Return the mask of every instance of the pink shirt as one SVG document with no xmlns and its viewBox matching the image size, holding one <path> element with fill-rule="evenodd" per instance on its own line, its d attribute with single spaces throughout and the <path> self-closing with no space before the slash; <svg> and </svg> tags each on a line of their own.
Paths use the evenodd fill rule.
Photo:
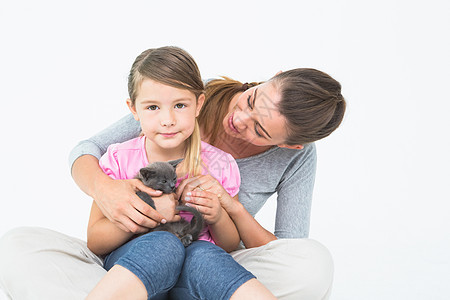
<svg viewBox="0 0 450 300">
<path fill-rule="evenodd" d="M 148 160 L 145 145 L 145 136 L 142 136 L 122 143 L 110 145 L 105 153 L 101 158 L 99 162 L 100 166 L 105 173 L 114 179 L 130 179 L 134 178 L 140 169 L 148 165 Z M 205 142 L 201 142 L 201 157 L 205 166 L 202 168 L 202 174 L 209 174 L 217 180 L 232 197 L 238 194 L 240 183 L 240 173 L 236 162 L 231 155 Z M 205 240 L 214 243 L 207 226 L 205 227 L 199 237 L 200 240 Z M 192 214 L 185 212 L 180 212 L 180 216 L 188 221 L 192 220 Z M 177 186 L 186 176 L 177 180 Z"/>
</svg>

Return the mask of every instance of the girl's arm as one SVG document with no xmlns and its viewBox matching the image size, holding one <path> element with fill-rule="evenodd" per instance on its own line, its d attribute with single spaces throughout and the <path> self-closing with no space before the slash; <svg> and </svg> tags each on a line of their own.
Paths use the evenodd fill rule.
<svg viewBox="0 0 450 300">
<path fill-rule="evenodd" d="M 202 214 L 206 222 L 209 226 L 209 230 L 214 241 L 217 245 L 226 251 L 230 252 L 236 249 L 239 243 L 240 239 L 237 229 L 225 210 L 221 207 L 220 202 L 216 194 L 205 190 L 206 191 L 199 191 L 188 193 L 185 199 L 186 204 L 195 208 Z M 235 196 L 236 202 L 238 196 Z"/>
<path fill-rule="evenodd" d="M 233 222 L 238 231 L 238 233 L 246 248 L 258 247 L 264 245 L 273 240 L 277 239 L 273 234 L 262 227 L 247 211 L 242 204 L 238 201 L 237 197 L 232 197 L 224 191 L 220 191 L 214 190 L 216 195 L 220 195 L 219 200 L 223 209 L 225 210 L 226 214 Z M 193 199 L 197 199 L 198 195 L 202 193 L 196 190 L 191 192 Z"/>
<path fill-rule="evenodd" d="M 100 210 L 93 200 L 88 226 L 87 235 L 87 245 L 90 250 L 94 253 L 99 256 L 105 255 L 111 252 L 129 240 L 134 234 L 122 230 L 107 219 Z"/>
<path fill-rule="evenodd" d="M 228 213 L 231 218 L 236 226 L 239 232 L 239 234 L 246 248 L 250 248 L 257 247 L 264 245 L 272 241 L 278 239 L 272 233 L 261 226 L 245 208 L 240 202 L 233 199 L 225 195 L 220 197 L 221 204 Z"/>
<path fill-rule="evenodd" d="M 81 142 L 71 151 L 69 159 L 72 169 L 72 175 L 75 182 L 85 193 L 94 198 L 98 207 L 110 221 L 124 231 L 139 233 L 146 232 L 148 228 L 153 228 L 159 223 L 163 221 L 163 217 L 149 206 L 138 198 L 135 193 L 138 190 L 144 191 L 152 196 L 160 196 L 161 192 L 153 190 L 144 186 L 140 181 L 136 180 L 122 181 L 124 180 L 113 180 L 103 172 L 99 166 L 99 159 L 105 153 L 108 146 L 114 143 L 122 142 L 138 136 L 140 132 L 140 127 L 139 122 L 135 121 L 131 113 L 101 132 L 86 140 Z"/>
<path fill-rule="evenodd" d="M 273 240 L 277 239 L 273 234 L 262 227 L 247 211 L 239 201 L 237 196 L 231 197 L 215 178 L 209 175 L 204 175 L 187 179 L 181 183 L 177 190 L 178 196 L 183 200 L 189 203 L 196 204 L 197 199 L 205 192 L 199 191 L 197 187 L 201 186 L 205 191 L 217 196 L 222 207 L 225 211 L 227 216 L 233 221 L 240 237 L 246 247 L 247 248 L 258 247 L 264 245 Z M 191 192 L 191 196 L 187 195 Z M 187 196 L 189 200 L 185 200 Z"/>
</svg>

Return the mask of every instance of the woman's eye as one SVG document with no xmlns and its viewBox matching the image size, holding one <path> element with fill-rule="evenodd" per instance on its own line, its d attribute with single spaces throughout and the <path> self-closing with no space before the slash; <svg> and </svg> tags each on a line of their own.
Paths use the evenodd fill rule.
<svg viewBox="0 0 450 300">
<path fill-rule="evenodd" d="M 177 105 L 176 103 L 175 108 L 180 109 L 185 107 L 185 105 L 181 103 L 178 104 Z"/>
<path fill-rule="evenodd" d="M 250 109 L 253 109 L 251 105 L 250 98 L 251 100 L 251 95 L 249 95 L 247 99 L 247 102 Z"/>
<path fill-rule="evenodd" d="M 257 128 L 257 123 L 255 123 L 255 127 L 254 128 L 255 132 L 258 137 L 263 137 L 259 132 Z"/>
<path fill-rule="evenodd" d="M 150 110 L 157 110 L 158 108 L 158 106 L 156 105 L 151 105 L 147 108 Z"/>
</svg>

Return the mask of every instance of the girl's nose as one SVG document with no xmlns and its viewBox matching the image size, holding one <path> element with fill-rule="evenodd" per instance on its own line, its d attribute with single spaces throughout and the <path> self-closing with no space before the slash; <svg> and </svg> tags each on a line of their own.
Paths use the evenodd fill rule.
<svg viewBox="0 0 450 300">
<path fill-rule="evenodd" d="M 175 117 L 173 112 L 169 110 L 166 111 L 161 113 L 161 125 L 166 127 L 173 126 L 177 123 L 176 122 Z"/>
</svg>

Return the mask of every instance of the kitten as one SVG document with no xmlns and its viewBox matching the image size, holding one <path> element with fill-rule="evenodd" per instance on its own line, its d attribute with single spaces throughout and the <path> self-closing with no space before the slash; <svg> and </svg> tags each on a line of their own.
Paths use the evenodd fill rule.
<svg viewBox="0 0 450 300">
<path fill-rule="evenodd" d="M 161 190 L 164 194 L 169 194 L 174 192 L 177 179 L 175 168 L 178 163 L 160 162 L 154 162 L 143 168 L 142 167 L 135 178 L 140 180 L 145 185 L 156 190 Z M 179 221 L 162 224 L 153 229 L 153 231 L 167 231 L 172 233 L 178 237 L 185 247 L 189 246 L 193 241 L 197 240 L 200 233 L 204 225 L 204 221 L 202 215 L 197 209 L 183 205 L 179 205 L 175 208 L 178 210 L 187 211 L 193 214 L 191 222 L 182 219 Z M 154 200 L 146 192 L 138 191 L 136 194 L 144 201 L 156 210 Z"/>
</svg>

